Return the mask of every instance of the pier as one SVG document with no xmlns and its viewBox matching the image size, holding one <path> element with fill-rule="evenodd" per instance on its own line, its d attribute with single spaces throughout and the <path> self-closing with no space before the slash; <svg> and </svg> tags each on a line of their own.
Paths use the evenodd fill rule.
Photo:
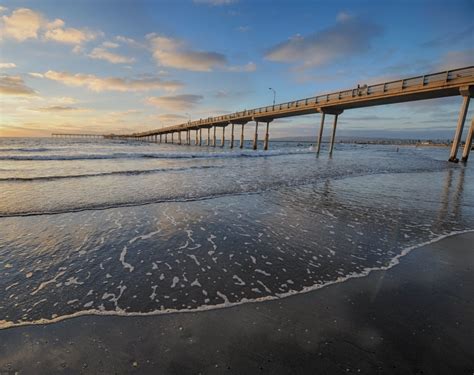
<svg viewBox="0 0 474 375">
<path fill-rule="evenodd" d="M 351 109 L 454 96 L 461 96 L 462 100 L 456 129 L 453 138 L 449 161 L 458 162 L 458 151 L 460 146 L 470 100 L 474 93 L 474 66 L 467 67 L 370 85 L 364 85 L 349 89 L 283 103 L 241 111 L 222 116 L 210 117 L 144 132 L 121 135 L 108 135 L 103 137 L 115 139 L 129 139 L 161 143 L 176 143 L 182 145 L 189 145 L 213 147 L 225 147 L 225 133 L 226 127 L 230 126 L 230 135 L 229 148 L 235 147 L 235 130 L 240 126 L 240 141 L 238 147 L 244 148 L 244 126 L 253 121 L 255 128 L 252 145 L 255 151 L 258 147 L 258 126 L 263 125 L 265 129 L 263 147 L 264 151 L 269 148 L 269 128 L 271 123 L 281 118 L 320 113 L 321 119 L 318 133 L 315 132 L 316 148 L 316 153 L 320 154 L 326 116 L 332 116 L 333 120 L 329 145 L 329 155 L 333 154 L 336 137 L 337 123 L 339 116 Z M 467 161 L 472 146 L 473 130 L 471 125 L 462 154 L 462 161 Z M 218 128 L 222 132 L 221 143 L 217 144 L 216 133 Z M 206 143 L 202 140 L 203 131 L 207 132 Z M 191 139 L 194 131 L 194 143 Z"/>
<path fill-rule="evenodd" d="M 54 138 L 92 138 L 94 139 L 109 138 L 113 136 L 98 134 L 81 134 L 59 133 L 53 133 L 52 136 Z"/>
</svg>

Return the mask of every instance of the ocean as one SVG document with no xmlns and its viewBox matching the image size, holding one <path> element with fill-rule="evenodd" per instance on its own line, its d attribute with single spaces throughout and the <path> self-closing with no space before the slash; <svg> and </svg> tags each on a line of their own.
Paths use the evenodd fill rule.
<svg viewBox="0 0 474 375">
<path fill-rule="evenodd" d="M 474 229 L 474 169 L 472 164 L 454 164 L 446 162 L 449 152 L 448 148 L 337 144 L 333 157 L 329 158 L 324 144 L 319 158 L 310 143 L 270 142 L 270 151 L 244 149 L 214 148 L 113 140 L 26 138 L 0 138 L 0 328 L 29 324 L 44 324 L 83 314 L 112 315 L 149 315 L 202 310 L 287 297 L 396 265 L 412 249 L 452 234 Z"/>
</svg>

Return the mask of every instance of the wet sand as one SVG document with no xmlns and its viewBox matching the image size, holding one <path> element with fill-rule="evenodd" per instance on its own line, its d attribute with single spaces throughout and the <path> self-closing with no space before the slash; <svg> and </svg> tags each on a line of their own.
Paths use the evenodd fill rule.
<svg viewBox="0 0 474 375">
<path fill-rule="evenodd" d="M 274 301 L 247 304 L 225 309 L 144 317 L 84 316 L 47 325 L 17 327 L 0 331 L 0 373 L 41 374 L 67 373 L 144 374 L 295 374 L 472 374 L 474 370 L 474 260 L 474 232 L 450 237 L 415 250 L 401 259 L 400 264 L 386 271 L 374 271 L 369 276 L 353 279 L 312 292 Z"/>
</svg>

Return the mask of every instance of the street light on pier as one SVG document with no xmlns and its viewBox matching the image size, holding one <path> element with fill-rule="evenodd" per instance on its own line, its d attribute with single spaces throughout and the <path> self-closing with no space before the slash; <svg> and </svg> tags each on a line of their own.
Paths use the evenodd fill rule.
<svg viewBox="0 0 474 375">
<path fill-rule="evenodd" d="M 274 88 L 269 88 L 269 90 L 273 91 L 273 107 L 275 104 L 276 94 L 276 90 L 272 89 Z"/>
</svg>

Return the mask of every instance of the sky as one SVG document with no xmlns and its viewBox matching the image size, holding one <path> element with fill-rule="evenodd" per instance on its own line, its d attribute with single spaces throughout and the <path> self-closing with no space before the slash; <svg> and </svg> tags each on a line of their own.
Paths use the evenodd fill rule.
<svg viewBox="0 0 474 375">
<path fill-rule="evenodd" d="M 48 136 L 53 132 L 116 134 L 144 131 L 193 120 L 272 104 L 274 92 L 277 104 L 357 86 L 474 65 L 474 0 L 426 1 L 417 0 L 359 1 L 180 0 L 160 1 L 121 0 L 31 1 L 9 0 L 0 2 L 0 136 Z M 448 98 L 351 110 L 343 113 L 338 120 L 338 134 L 419 138 L 452 138 L 462 97 Z M 271 124 L 271 137 L 300 136 L 316 136 L 320 114 L 276 120 Z M 471 104 L 468 120 L 472 119 L 474 111 Z"/>
</svg>

